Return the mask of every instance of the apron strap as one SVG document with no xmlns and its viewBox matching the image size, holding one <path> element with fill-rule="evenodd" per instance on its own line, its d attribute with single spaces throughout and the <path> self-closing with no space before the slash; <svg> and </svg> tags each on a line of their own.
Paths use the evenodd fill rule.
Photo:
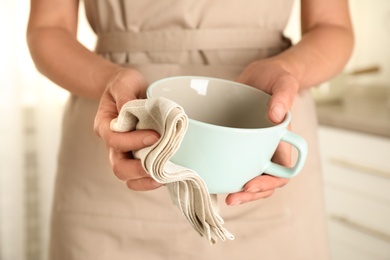
<svg viewBox="0 0 390 260">
<path fill-rule="evenodd" d="M 207 29 L 185 30 L 161 31 L 129 32 L 107 32 L 98 34 L 98 38 L 97 42 L 96 51 L 100 53 L 109 52 L 131 52 L 154 51 L 188 51 L 192 50 L 241 49 L 246 49 L 281 48 L 286 48 L 290 46 L 290 42 L 286 39 L 280 31 L 271 31 L 263 29 L 255 29 L 245 28 L 243 29 Z"/>
</svg>

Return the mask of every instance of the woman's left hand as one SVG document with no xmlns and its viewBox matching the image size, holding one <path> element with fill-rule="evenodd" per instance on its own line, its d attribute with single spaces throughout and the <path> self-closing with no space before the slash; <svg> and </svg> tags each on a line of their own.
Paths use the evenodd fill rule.
<svg viewBox="0 0 390 260">
<path fill-rule="evenodd" d="M 268 105 L 268 116 L 271 121 L 275 123 L 280 123 L 284 118 L 288 110 L 290 110 L 295 96 L 299 88 L 299 82 L 288 70 L 281 61 L 271 58 L 254 62 L 247 66 L 238 78 L 237 81 L 254 87 L 266 92 L 271 95 L 270 101 Z M 244 187 L 243 191 L 227 195 L 226 202 L 229 205 L 237 205 L 251 201 L 269 197 L 274 193 L 275 189 L 282 187 L 288 183 L 288 179 L 271 176 L 271 175 L 264 174 L 249 181 Z M 272 161 L 285 166 L 290 166 L 291 162 L 291 146 L 282 142 L 279 145 L 273 157 Z"/>
</svg>

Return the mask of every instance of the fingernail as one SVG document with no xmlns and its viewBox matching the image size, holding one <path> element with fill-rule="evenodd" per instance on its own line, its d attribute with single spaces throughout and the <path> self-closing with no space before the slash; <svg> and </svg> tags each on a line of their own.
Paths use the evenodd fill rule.
<svg viewBox="0 0 390 260">
<path fill-rule="evenodd" d="M 153 135 L 150 135 L 146 137 L 143 140 L 144 145 L 145 145 L 149 146 L 157 142 L 159 138 L 157 138 L 157 137 Z"/>
<path fill-rule="evenodd" d="M 238 201 L 234 201 L 228 205 L 233 206 L 234 206 L 238 205 L 242 203 L 241 201 L 237 200 Z"/>
<path fill-rule="evenodd" d="M 253 186 L 247 189 L 245 189 L 246 192 L 255 193 L 260 192 L 261 191 L 260 187 Z"/>
<path fill-rule="evenodd" d="M 281 104 L 277 104 L 275 105 L 274 105 L 272 109 L 272 113 L 274 117 L 274 118 L 277 122 L 281 122 L 284 119 L 285 115 L 285 110 L 283 105 Z"/>
</svg>

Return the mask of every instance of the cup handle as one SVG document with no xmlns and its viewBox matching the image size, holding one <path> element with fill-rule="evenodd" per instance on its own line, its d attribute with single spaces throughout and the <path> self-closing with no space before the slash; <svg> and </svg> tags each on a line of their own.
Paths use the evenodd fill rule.
<svg viewBox="0 0 390 260">
<path fill-rule="evenodd" d="M 281 140 L 290 144 L 296 148 L 298 152 L 298 157 L 295 166 L 291 167 L 287 167 L 271 162 L 269 166 L 265 169 L 264 173 L 278 177 L 285 178 L 291 178 L 297 175 L 302 169 L 305 163 L 308 151 L 307 144 L 305 140 L 300 136 L 292 132 L 287 130 L 285 134 L 282 136 Z"/>
</svg>

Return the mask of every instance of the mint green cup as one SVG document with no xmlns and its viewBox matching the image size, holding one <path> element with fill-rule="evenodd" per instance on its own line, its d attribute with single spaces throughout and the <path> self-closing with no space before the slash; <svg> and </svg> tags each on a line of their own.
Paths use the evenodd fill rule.
<svg viewBox="0 0 390 260">
<path fill-rule="evenodd" d="M 271 175 L 284 178 L 291 178 L 297 175 L 303 168 L 307 155 L 307 143 L 303 138 L 287 129 L 289 123 L 291 119 L 291 112 L 287 113 L 282 123 L 274 125 L 268 118 L 268 103 L 271 95 L 249 86 L 235 82 L 216 78 L 189 76 L 179 76 L 159 80 L 151 84 L 147 90 L 147 98 L 166 97 L 183 107 L 189 119 L 188 129 L 178 150 L 170 160 L 174 163 L 189 168 L 199 174 L 205 182 L 210 193 L 219 194 L 240 192 L 248 181 L 265 173 Z M 287 142 L 298 150 L 298 158 L 293 167 L 286 167 L 270 161 L 280 142 Z"/>
</svg>

